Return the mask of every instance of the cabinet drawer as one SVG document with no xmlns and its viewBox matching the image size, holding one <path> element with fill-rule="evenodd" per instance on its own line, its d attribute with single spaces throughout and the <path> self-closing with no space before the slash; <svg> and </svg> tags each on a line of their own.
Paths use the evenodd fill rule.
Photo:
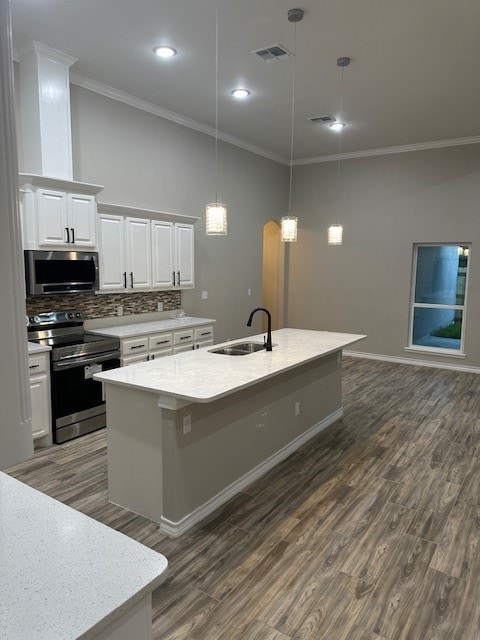
<svg viewBox="0 0 480 640">
<path fill-rule="evenodd" d="M 191 330 L 187 330 L 174 333 L 174 344 L 177 345 L 181 345 L 188 342 L 193 340 L 194 333 L 194 329 L 189 329 Z"/>
<path fill-rule="evenodd" d="M 212 339 L 213 337 L 213 327 L 211 326 L 206 326 L 204 327 L 200 327 L 195 329 L 194 336 L 195 340 L 201 341 L 206 340 Z"/>
<path fill-rule="evenodd" d="M 144 336 L 145 337 L 130 339 L 122 340 L 122 347 L 121 345 L 122 354 L 126 356 L 131 355 L 138 353 L 143 353 L 148 351 L 148 337 Z"/>
<path fill-rule="evenodd" d="M 124 357 L 122 359 L 122 366 L 126 366 L 142 362 L 146 362 L 148 359 L 148 354 L 144 353 L 146 354 L 135 355 Z"/>
<path fill-rule="evenodd" d="M 153 352 L 164 349 L 172 345 L 173 341 L 173 333 L 164 333 L 166 334 L 161 334 L 150 336 L 148 340 L 149 346 L 149 350 Z"/>
<path fill-rule="evenodd" d="M 47 371 L 47 358 L 46 354 L 39 354 L 37 355 L 29 355 L 28 359 L 29 371 L 30 376 L 45 372 Z"/>
</svg>

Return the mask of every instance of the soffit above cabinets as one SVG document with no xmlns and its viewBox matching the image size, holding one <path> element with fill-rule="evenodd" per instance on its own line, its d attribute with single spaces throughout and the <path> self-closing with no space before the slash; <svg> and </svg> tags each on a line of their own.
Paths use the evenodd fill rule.
<svg viewBox="0 0 480 640">
<path fill-rule="evenodd" d="M 339 137 L 326 125 L 309 122 L 312 113 L 338 116 L 339 74 L 336 61 L 339 56 L 350 56 L 353 62 L 345 72 L 343 149 L 344 153 L 445 140 L 469 138 L 480 135 L 480 83 L 476 82 L 474 62 L 480 58 L 480 3 L 469 0 L 386 0 L 371 2 L 324 0 L 305 0 L 302 5 L 306 18 L 297 25 L 295 135 L 295 159 L 335 155 Z M 111 95 L 211 134 L 214 121 L 215 0 L 162 0 L 105 0 L 101 2 L 12 0 L 14 47 L 19 49 L 33 39 L 79 59 L 71 68 L 72 82 Z M 292 66 L 293 59 L 268 64 L 250 52 L 277 41 L 291 51 L 293 47 L 293 26 L 287 19 L 287 11 L 296 5 L 284 0 L 219 0 L 219 134 L 281 160 L 289 158 Z M 170 44 L 179 54 L 165 62 L 155 57 L 152 50 L 157 44 Z M 252 92 L 248 99 L 241 101 L 232 99 L 231 90 L 241 85 Z"/>
</svg>

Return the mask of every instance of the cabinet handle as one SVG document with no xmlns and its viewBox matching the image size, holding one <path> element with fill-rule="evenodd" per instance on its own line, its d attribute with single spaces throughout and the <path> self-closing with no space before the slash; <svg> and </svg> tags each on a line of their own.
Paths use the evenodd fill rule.
<svg viewBox="0 0 480 640">
<path fill-rule="evenodd" d="M 133 277 L 133 272 L 130 272 L 130 278 L 131 288 L 135 287 L 134 286 Z"/>
<path fill-rule="evenodd" d="M 29 369 L 34 369 L 39 367 L 41 365 L 35 364 L 37 365 L 29 365 Z"/>
<path fill-rule="evenodd" d="M 140 344 L 142 345 L 134 345 L 129 348 L 132 350 L 142 348 L 143 348 L 147 345 L 144 344 Z"/>
<path fill-rule="evenodd" d="M 177 278 L 178 282 L 177 284 L 179 287 L 181 283 L 180 272 L 181 271 L 177 271 Z"/>
<path fill-rule="evenodd" d="M 72 243 L 75 243 L 75 233 L 74 228 L 71 228 L 72 236 Z"/>
<path fill-rule="evenodd" d="M 125 272 L 127 271 L 123 272 L 124 285 L 124 288 L 127 288 L 127 272 Z"/>
<path fill-rule="evenodd" d="M 157 344 L 158 345 L 165 344 L 169 343 L 169 340 L 165 340 L 161 341 L 157 341 L 156 345 Z"/>
<path fill-rule="evenodd" d="M 175 286 L 175 270 L 174 272 L 173 270 L 172 275 L 173 286 Z"/>
<path fill-rule="evenodd" d="M 184 336 L 180 337 L 180 340 L 190 339 L 192 338 L 191 334 L 190 336 Z"/>
<path fill-rule="evenodd" d="M 150 356 L 151 360 L 154 360 L 155 358 L 155 354 L 153 354 Z"/>
<path fill-rule="evenodd" d="M 207 332 L 202 332 L 201 334 L 202 336 L 206 336 L 211 335 L 211 332 L 209 331 Z"/>
<path fill-rule="evenodd" d="M 65 227 L 67 238 L 66 242 L 69 243 L 70 243 L 70 231 L 68 227 L 66 229 Z"/>
</svg>

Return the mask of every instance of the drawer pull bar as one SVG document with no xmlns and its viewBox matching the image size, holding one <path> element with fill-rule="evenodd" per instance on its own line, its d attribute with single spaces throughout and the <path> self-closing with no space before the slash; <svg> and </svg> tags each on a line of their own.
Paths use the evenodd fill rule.
<svg viewBox="0 0 480 640">
<path fill-rule="evenodd" d="M 136 349 L 143 348 L 147 345 L 144 344 L 140 344 L 142 345 L 134 345 L 130 347 L 131 350 Z"/>
<path fill-rule="evenodd" d="M 29 369 L 34 369 L 39 367 L 41 365 L 36 364 L 34 365 L 29 365 Z"/>
<path fill-rule="evenodd" d="M 158 345 L 165 344 L 169 343 L 169 340 L 165 340 L 161 341 L 157 341 L 156 345 L 157 344 Z"/>
<path fill-rule="evenodd" d="M 184 336 L 180 337 L 180 340 L 190 339 L 192 338 L 191 334 L 190 336 Z"/>
</svg>

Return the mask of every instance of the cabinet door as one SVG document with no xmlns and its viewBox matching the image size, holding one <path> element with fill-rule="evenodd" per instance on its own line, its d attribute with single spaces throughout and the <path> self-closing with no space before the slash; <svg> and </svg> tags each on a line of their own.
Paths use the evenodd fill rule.
<svg viewBox="0 0 480 640">
<path fill-rule="evenodd" d="M 92 196 L 84 195 L 68 194 L 67 198 L 68 210 L 68 222 L 70 230 L 70 241 L 75 247 L 96 248 L 95 220 L 96 206 L 95 198 Z"/>
<path fill-rule="evenodd" d="M 125 250 L 124 245 L 124 220 L 123 216 L 99 213 L 98 218 L 99 250 L 99 262 L 100 290 L 125 290 L 126 276 L 126 269 L 124 255 Z"/>
<path fill-rule="evenodd" d="M 50 413 L 49 408 L 50 396 L 48 384 L 48 373 L 36 375 L 30 377 L 30 390 L 32 418 L 32 433 L 34 439 L 50 435 Z"/>
<path fill-rule="evenodd" d="M 122 357 L 122 366 L 127 366 L 139 363 L 148 361 L 149 357 L 148 354 L 142 354 L 138 355 L 125 357 Z"/>
<path fill-rule="evenodd" d="M 174 259 L 174 224 L 170 222 L 154 220 L 152 222 L 152 251 L 153 273 L 153 287 L 159 287 L 172 288 L 176 277 Z"/>
<path fill-rule="evenodd" d="M 193 225 L 185 224 L 175 224 L 176 240 L 177 286 L 188 288 L 194 287 L 194 229 Z M 178 280 L 178 274 L 180 274 L 180 280 Z"/>
<path fill-rule="evenodd" d="M 135 218 L 126 217 L 125 220 L 125 235 L 127 278 L 127 288 L 152 288 L 152 283 L 151 238 L 151 221 L 147 219 Z"/>
<path fill-rule="evenodd" d="M 53 245 L 60 246 L 68 245 L 70 232 L 68 222 L 67 199 L 67 194 L 65 193 L 44 189 L 38 189 L 36 194 L 37 200 L 38 240 L 39 247 L 48 247 Z"/>
</svg>

